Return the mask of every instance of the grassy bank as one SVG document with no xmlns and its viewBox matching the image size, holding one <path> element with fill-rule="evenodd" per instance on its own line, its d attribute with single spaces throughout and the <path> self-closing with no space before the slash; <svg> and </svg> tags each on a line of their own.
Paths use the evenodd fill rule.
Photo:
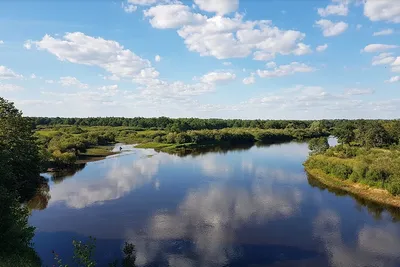
<svg viewBox="0 0 400 267">
<path fill-rule="evenodd" d="M 78 158 L 76 163 L 79 164 L 84 163 L 101 160 L 107 157 L 108 156 L 117 154 L 120 152 L 114 152 L 111 150 L 115 147 L 114 146 L 107 146 L 98 146 L 86 149 L 86 152 L 82 153 L 79 154 Z"/>
<path fill-rule="evenodd" d="M 369 148 L 346 145 L 338 145 L 338 146 L 330 148 L 324 152 L 311 155 L 304 164 L 307 172 L 325 184 L 334 188 L 338 188 L 377 202 L 400 207 L 400 151 L 394 148 L 390 149 L 378 148 Z"/>
<path fill-rule="evenodd" d="M 339 189 L 349 193 L 350 195 L 354 195 L 377 203 L 395 207 L 400 208 L 400 196 L 394 196 L 387 191 L 387 190 L 375 188 L 364 184 L 358 183 L 353 182 L 348 180 L 344 180 L 325 173 L 321 170 L 317 169 L 312 169 L 306 165 L 305 168 L 308 174 L 312 176 L 312 177 L 330 188 Z"/>
</svg>

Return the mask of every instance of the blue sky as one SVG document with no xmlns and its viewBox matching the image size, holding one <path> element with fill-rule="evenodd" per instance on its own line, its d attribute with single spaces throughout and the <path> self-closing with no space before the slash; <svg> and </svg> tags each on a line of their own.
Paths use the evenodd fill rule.
<svg viewBox="0 0 400 267">
<path fill-rule="evenodd" d="M 0 95 L 12 101 L 28 116 L 53 116 L 76 117 L 99 116 L 152 117 L 156 116 L 285 119 L 359 118 L 399 118 L 400 111 L 400 0 L 318 0 L 313 1 L 211 0 L 176 1 L 172 0 L 66 1 L 0 1 Z"/>
</svg>

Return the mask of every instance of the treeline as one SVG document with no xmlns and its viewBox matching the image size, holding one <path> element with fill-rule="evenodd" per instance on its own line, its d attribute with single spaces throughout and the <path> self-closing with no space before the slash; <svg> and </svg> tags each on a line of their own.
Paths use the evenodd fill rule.
<svg viewBox="0 0 400 267">
<path fill-rule="evenodd" d="M 148 118 L 138 117 L 134 118 L 112 117 L 75 118 L 61 118 L 57 117 L 53 118 L 45 117 L 31 117 L 30 119 L 35 126 L 75 125 L 80 126 L 125 126 L 140 129 L 162 129 L 175 132 L 182 131 L 193 130 L 233 128 L 249 128 L 272 129 L 280 129 L 291 128 L 302 129 L 309 128 L 313 121 L 285 120 L 251 120 L 229 119 L 210 119 L 188 118 L 183 118 L 175 119 L 166 117 L 152 118 Z M 334 121 L 323 121 L 327 128 L 332 127 Z"/>
<path fill-rule="evenodd" d="M 400 120 L 380 121 L 359 120 L 355 121 L 343 121 L 336 124 L 332 132 L 338 139 L 340 143 L 349 145 L 366 147 L 370 148 L 377 147 L 386 147 L 394 145 L 398 145 L 400 141 Z"/>
<path fill-rule="evenodd" d="M 140 131 L 132 133 L 130 136 L 132 142 L 149 142 L 173 144 L 183 144 L 190 143 L 199 145 L 206 144 L 228 144 L 232 145 L 258 142 L 265 143 L 273 143 L 290 141 L 295 139 L 300 140 L 330 135 L 327 131 L 311 129 L 284 129 L 280 130 L 276 129 L 259 129 L 229 128 L 218 130 L 192 130 L 184 132 L 152 131 Z"/>
</svg>

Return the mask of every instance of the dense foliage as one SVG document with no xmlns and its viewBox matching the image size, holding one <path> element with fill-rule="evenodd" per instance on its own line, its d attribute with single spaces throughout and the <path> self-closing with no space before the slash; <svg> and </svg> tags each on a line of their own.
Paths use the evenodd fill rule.
<svg viewBox="0 0 400 267">
<path fill-rule="evenodd" d="M 21 203 L 28 200 L 34 196 L 37 188 L 44 182 L 40 174 L 40 160 L 38 150 L 33 137 L 31 125 L 26 118 L 22 117 L 21 112 L 16 109 L 12 103 L 0 98 L 0 208 L 0 263 L 4 266 L 40 266 L 40 260 L 32 248 L 30 243 L 34 233 L 34 229 L 28 225 L 28 220 L 29 212 L 27 207 Z"/>
<path fill-rule="evenodd" d="M 400 195 L 400 121 L 396 120 L 390 121 L 375 121 L 359 120 L 357 121 L 343 121 L 336 124 L 332 132 L 337 137 L 340 144 L 338 146 L 327 149 L 326 143 L 321 139 L 317 139 L 310 141 L 309 146 L 312 152 L 312 156 L 306 161 L 305 166 L 310 170 L 314 169 L 323 171 L 324 173 L 340 179 L 363 183 L 371 186 L 385 189 L 394 195 Z"/>
<path fill-rule="evenodd" d="M 63 118 L 31 117 L 36 126 L 74 125 L 79 126 L 127 126 L 138 129 L 164 129 L 169 131 L 176 132 L 191 130 L 195 130 L 233 128 L 248 128 L 271 129 L 278 129 L 293 128 L 302 129 L 309 128 L 313 121 L 275 120 L 247 120 L 233 119 L 229 120 L 223 119 L 212 119 L 184 118 L 174 119 L 165 117 L 153 118 L 144 118 L 140 117 L 132 118 L 110 117 L 84 118 Z M 318 124 L 323 124 L 325 128 L 329 128 L 332 126 L 332 122 L 328 121 L 322 121 Z"/>
</svg>

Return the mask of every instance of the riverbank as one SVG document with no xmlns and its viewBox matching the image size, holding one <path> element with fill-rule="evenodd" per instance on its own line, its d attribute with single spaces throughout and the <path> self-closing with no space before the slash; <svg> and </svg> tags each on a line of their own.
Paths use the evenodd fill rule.
<svg viewBox="0 0 400 267">
<path fill-rule="evenodd" d="M 85 163 L 102 160 L 109 156 L 121 153 L 112 151 L 112 148 L 114 148 L 114 146 L 95 146 L 97 147 L 88 148 L 85 153 L 80 154 L 78 157 L 76 164 L 80 164 Z"/>
<path fill-rule="evenodd" d="M 343 180 L 337 177 L 332 176 L 325 173 L 321 170 L 317 169 L 313 169 L 305 164 L 305 171 L 315 179 L 327 186 L 335 189 L 339 189 L 363 198 L 367 200 L 386 205 L 398 208 L 400 207 L 400 196 L 394 196 L 390 194 L 387 190 L 383 189 L 374 188 L 367 185 L 362 184 L 353 182 L 348 180 Z"/>
</svg>

